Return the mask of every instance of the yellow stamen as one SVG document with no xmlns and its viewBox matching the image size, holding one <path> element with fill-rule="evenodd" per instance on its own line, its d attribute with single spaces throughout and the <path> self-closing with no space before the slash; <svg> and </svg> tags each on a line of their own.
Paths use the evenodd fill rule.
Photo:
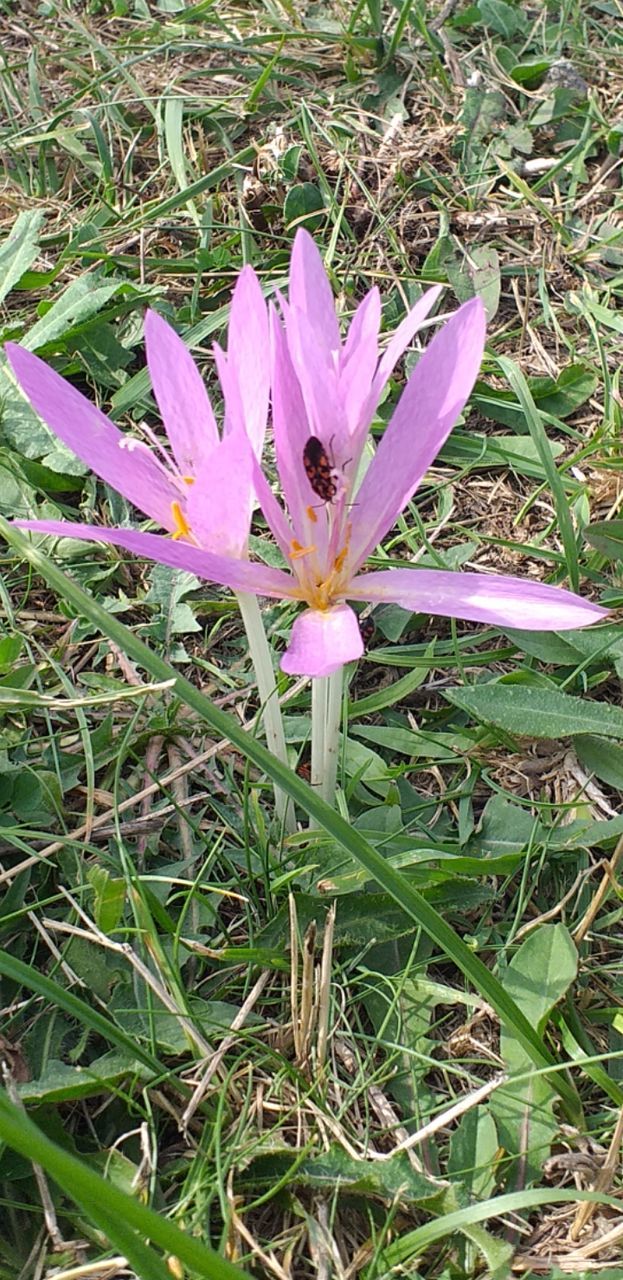
<svg viewBox="0 0 623 1280">
<path fill-rule="evenodd" d="M 317 549 L 313 543 L 304 548 L 296 539 L 291 540 L 289 556 L 291 560 L 296 560 L 315 552 Z"/>
<path fill-rule="evenodd" d="M 348 548 L 344 547 L 338 554 L 335 559 L 334 566 L 335 571 L 339 573 L 343 567 L 344 563 L 346 559 Z"/>
<path fill-rule="evenodd" d="M 185 484 L 190 486 L 194 484 L 195 482 L 195 478 L 191 476 L 183 476 L 182 479 Z"/>
<path fill-rule="evenodd" d="M 306 508 L 306 513 L 308 518 L 312 523 L 316 523 L 318 518 L 314 509 L 311 505 Z"/>
<path fill-rule="evenodd" d="M 175 526 L 175 530 L 172 535 L 173 540 L 190 537 L 191 532 L 191 528 L 187 521 L 180 504 L 177 500 L 171 503 L 171 510 Z"/>
</svg>

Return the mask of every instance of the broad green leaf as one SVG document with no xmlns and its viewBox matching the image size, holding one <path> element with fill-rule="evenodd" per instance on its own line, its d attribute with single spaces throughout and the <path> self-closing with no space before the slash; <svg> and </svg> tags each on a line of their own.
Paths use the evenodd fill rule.
<svg viewBox="0 0 623 1280">
<path fill-rule="evenodd" d="M 86 1066 L 75 1066 L 52 1059 L 48 1059 L 43 1076 L 18 1085 L 18 1092 L 25 1103 L 59 1103 L 97 1095 L 104 1092 L 107 1086 L 113 1086 L 130 1077 L 146 1080 L 148 1073 L 144 1066 L 128 1053 L 110 1051 Z"/>
<path fill-rule="evenodd" d="M 584 735 L 574 740 L 574 747 L 580 763 L 589 774 L 593 774 L 602 781 L 623 792 L 623 748 L 604 738 L 591 735 Z"/>
<path fill-rule="evenodd" d="M 324 218 L 324 203 L 322 195 L 318 187 L 310 181 L 291 187 L 286 196 L 283 209 L 285 223 L 288 228 L 303 225 L 311 232 L 320 225 Z"/>
<path fill-rule="evenodd" d="M 476 836 L 470 841 L 469 850 L 476 846 L 486 858 L 497 857 L 505 853 L 518 852 L 529 847 L 535 836 L 541 829 L 540 824 L 528 810 L 513 802 L 504 795 L 495 793 L 487 802 L 483 811 Z"/>
<path fill-rule="evenodd" d="M 613 519 L 604 521 L 597 521 L 590 524 L 584 529 L 584 536 L 591 546 L 609 559 L 617 561 L 623 560 L 623 519 Z"/>
<path fill-rule="evenodd" d="M 70 330 L 94 316 L 121 287 L 121 280 L 102 282 L 98 276 L 91 274 L 83 274 L 74 279 L 63 293 L 51 306 L 45 314 L 21 340 L 22 345 L 34 352 L 46 344 L 65 336 Z"/>
<path fill-rule="evenodd" d="M 518 474 L 543 479 L 544 473 L 539 453 L 533 440 L 526 435 L 509 435 L 487 436 L 472 431 L 469 435 L 458 430 L 452 433 L 438 457 L 459 466 L 470 465 L 471 470 L 488 470 L 494 467 L 509 467 Z M 548 447 L 554 459 L 564 452 L 564 446 L 558 441 L 548 440 Z"/>
<path fill-rule="evenodd" d="M 512 39 L 526 30 L 528 21 L 527 16 L 519 6 L 506 3 L 506 0 L 479 0 L 478 6 L 484 25 L 497 33 L 506 39 Z"/>
<path fill-rule="evenodd" d="M 623 739 L 623 710 L 610 704 L 572 696 L 555 689 L 527 687 L 494 681 L 485 685 L 442 691 L 449 701 L 483 722 L 522 737 L 557 739 L 579 734 L 589 734 Z"/>
<path fill-rule="evenodd" d="M 568 931 L 563 924 L 542 926 L 532 931 L 521 945 L 504 973 L 504 984 L 531 1023 L 542 1032 L 546 1021 L 554 1006 L 565 993 L 576 976 L 577 968 L 577 952 Z"/>
<path fill-rule="evenodd" d="M 595 390 L 598 379 L 595 370 L 583 364 L 576 364 L 567 367 L 556 380 L 549 377 L 531 378 L 528 385 L 539 411 L 563 419 L 567 417 L 588 400 Z M 523 411 L 514 393 L 490 386 L 479 381 L 476 385 L 473 404 L 486 416 L 504 425 L 525 432 L 525 420 Z"/>
<path fill-rule="evenodd" d="M 541 926 L 528 936 L 514 956 L 504 975 L 504 984 L 526 1016 L 541 1034 L 553 1007 L 569 988 L 577 973 L 577 951 L 564 924 Z M 559 1130 L 554 1114 L 555 1093 L 547 1079 L 535 1073 L 532 1078 L 516 1084 L 510 1083 L 492 1094 L 489 1106 L 497 1124 L 500 1141 L 509 1155 L 521 1158 L 521 1176 L 531 1182 L 540 1177 L 543 1161 L 548 1155 Z M 500 1052 L 510 1076 L 530 1071 L 530 1060 L 523 1047 L 510 1032 L 502 1030 Z"/>
<path fill-rule="evenodd" d="M 241 1184 L 248 1180 L 253 1187 L 272 1186 L 282 1178 L 289 1184 L 329 1192 L 339 1189 L 343 1193 L 371 1196 L 385 1200 L 397 1198 L 405 1203 L 427 1204 L 442 1197 L 446 1187 L 415 1170 L 410 1163 L 406 1152 L 399 1152 L 384 1160 L 357 1159 L 346 1152 L 342 1147 L 333 1146 L 327 1151 L 301 1159 L 298 1153 L 290 1147 L 258 1156 L 240 1177 Z"/>
<path fill-rule="evenodd" d="M 462 1118 L 458 1126 L 451 1136 L 448 1163 L 448 1173 L 458 1180 L 465 1186 L 472 1197 L 481 1199 L 491 1194 L 495 1184 L 495 1157 L 499 1147 L 499 1142 L 495 1122 L 488 1109 L 482 1105 L 467 1112 Z"/>
<path fill-rule="evenodd" d="M 358 949 L 371 943 L 399 937 L 413 931 L 413 921 L 387 894 L 352 892 L 340 896 L 335 922 L 334 947 L 346 946 Z M 299 929 L 302 936 L 311 922 L 315 921 L 318 927 L 318 938 L 321 943 L 328 904 L 324 898 L 298 892 L 294 895 Z M 258 944 L 269 949 L 277 945 L 288 932 L 288 904 L 284 902 L 277 913 L 258 935 Z"/>
<path fill-rule="evenodd" d="M 24 274 L 36 259 L 39 251 L 39 242 L 38 233 L 44 216 L 42 211 L 35 209 L 22 211 L 18 216 L 7 238 L 0 247 L 0 304 Z"/>
</svg>

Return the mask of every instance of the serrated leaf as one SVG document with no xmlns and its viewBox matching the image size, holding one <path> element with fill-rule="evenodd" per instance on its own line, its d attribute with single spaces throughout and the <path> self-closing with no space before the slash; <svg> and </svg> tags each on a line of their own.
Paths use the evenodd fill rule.
<svg viewBox="0 0 623 1280">
<path fill-rule="evenodd" d="M 623 739 L 623 711 L 616 706 L 571 696 L 558 690 L 509 685 L 499 681 L 481 686 L 444 690 L 444 696 L 452 703 L 486 723 L 518 736 L 548 739 L 557 739 L 579 734 L 591 734 Z"/>
<path fill-rule="evenodd" d="M 35 209 L 22 211 L 18 216 L 7 238 L 0 247 L 0 304 L 37 258 L 39 250 L 38 232 L 44 217 L 43 212 Z"/>
<path fill-rule="evenodd" d="M 412 923 L 403 911 L 384 894 L 353 892 L 340 895 L 334 933 L 334 947 L 346 946 L 357 948 L 368 945 L 373 941 L 377 942 L 402 936 L 412 931 Z M 299 930 L 302 935 L 313 920 L 318 928 L 318 939 L 322 938 L 327 907 L 326 899 L 311 894 L 295 893 L 295 900 Z M 273 918 L 258 935 L 258 944 L 269 949 L 282 942 L 288 931 L 288 904 L 284 903 Z"/>
<path fill-rule="evenodd" d="M 244 1173 L 243 1178 L 252 1182 L 253 1187 L 272 1186 L 291 1171 L 290 1184 L 324 1191 L 339 1190 L 345 1193 L 379 1197 L 384 1200 L 399 1200 L 404 1203 L 427 1204 L 443 1195 L 446 1187 L 415 1170 L 410 1163 L 406 1152 L 399 1152 L 384 1161 L 359 1159 L 351 1156 L 341 1147 L 333 1146 L 327 1151 L 301 1160 L 296 1151 L 285 1146 L 280 1150 L 258 1156 Z"/>
</svg>

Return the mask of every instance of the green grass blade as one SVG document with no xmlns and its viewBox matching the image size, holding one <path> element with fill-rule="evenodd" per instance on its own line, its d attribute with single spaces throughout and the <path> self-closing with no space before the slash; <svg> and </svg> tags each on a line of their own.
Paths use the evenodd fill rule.
<svg viewBox="0 0 623 1280">
<path fill-rule="evenodd" d="M 0 516 L 0 531 L 10 545 L 80 614 L 87 618 L 134 660 L 158 680 L 176 678 L 175 694 L 208 722 L 220 737 L 225 737 L 298 804 L 343 847 L 431 938 L 493 1007 L 502 1021 L 527 1051 L 533 1063 L 540 1068 L 557 1067 L 557 1063 L 534 1028 L 496 978 L 465 944 L 456 932 L 411 884 L 403 874 L 391 867 L 379 852 L 353 827 L 324 801 L 314 790 L 243 729 L 230 715 L 214 706 L 211 701 L 144 644 L 135 634 L 101 606 L 38 549 L 26 536 Z M 552 1074 L 552 1084 L 563 1100 L 570 1119 L 577 1123 L 581 1115 L 581 1105 L 576 1091 L 558 1070 Z"/>
<path fill-rule="evenodd" d="M 577 546 L 571 517 L 563 483 L 561 479 L 549 446 L 541 418 L 525 377 L 515 362 L 508 357 L 499 354 L 496 359 L 523 409 L 530 434 L 535 445 L 552 494 L 565 555 L 565 559 L 570 582 L 573 589 L 577 591 L 579 586 L 579 575 Z"/>
<path fill-rule="evenodd" d="M 546 1187 L 505 1194 L 486 1201 L 479 1202 L 429 1221 L 411 1232 L 405 1233 L 384 1251 L 383 1262 L 388 1267 L 394 1267 L 420 1253 L 438 1240 L 446 1240 L 454 1233 L 470 1225 L 542 1205 L 562 1203 L 573 1203 L 583 1200 L 610 1205 L 620 1211 L 620 1200 L 608 1195 L 595 1192 L 579 1192 L 575 1190 L 551 1190 Z"/>
<path fill-rule="evenodd" d="M 143 1280 L 170 1280 L 170 1273 L 155 1253 L 144 1244 L 143 1238 L 147 1238 L 166 1253 L 174 1255 L 198 1276 L 210 1280 L 244 1280 L 245 1272 L 227 1261 L 214 1251 L 186 1234 L 160 1214 L 142 1205 L 138 1200 L 122 1191 L 51 1141 L 4 1093 L 0 1093 L 0 1136 L 10 1147 L 41 1166 L 73 1200 L 87 1211 L 94 1222 L 101 1226 L 115 1246 L 123 1250 Z"/>
</svg>

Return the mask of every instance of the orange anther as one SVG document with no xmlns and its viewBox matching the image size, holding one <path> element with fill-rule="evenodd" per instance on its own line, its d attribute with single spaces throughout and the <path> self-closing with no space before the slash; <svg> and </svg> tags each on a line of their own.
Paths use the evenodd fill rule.
<svg viewBox="0 0 623 1280">
<path fill-rule="evenodd" d="M 318 549 L 312 544 L 304 547 L 295 539 L 291 540 L 289 556 L 292 560 L 301 558 L 316 551 Z"/>
<path fill-rule="evenodd" d="M 172 535 L 174 541 L 191 535 L 191 529 L 182 510 L 180 503 L 177 501 L 171 502 L 171 510 L 175 526 L 175 530 Z"/>
<path fill-rule="evenodd" d="M 318 518 L 314 509 L 313 506 L 308 506 L 306 509 L 306 513 L 308 518 L 312 523 L 316 523 Z"/>
</svg>

